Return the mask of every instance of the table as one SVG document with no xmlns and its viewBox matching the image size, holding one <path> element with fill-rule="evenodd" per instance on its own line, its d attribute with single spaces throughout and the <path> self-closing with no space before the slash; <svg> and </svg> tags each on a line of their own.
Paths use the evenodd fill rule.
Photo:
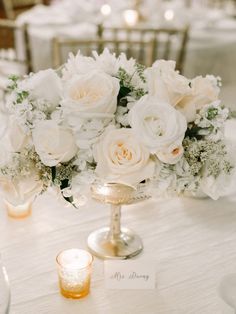
<svg viewBox="0 0 236 314">
<path fill-rule="evenodd" d="M 225 275 L 236 272 L 236 194 L 214 201 L 208 199 L 174 198 L 156 200 L 152 199 L 135 205 L 130 205 L 123 208 L 123 223 L 136 231 L 143 238 L 144 252 L 136 258 L 146 260 L 156 260 L 157 278 L 157 288 L 153 290 L 132 291 L 106 290 L 104 286 L 103 262 L 95 257 L 90 296 L 80 300 L 71 300 L 63 298 L 58 291 L 55 257 L 61 250 L 72 247 L 85 248 L 88 234 L 95 229 L 107 224 L 109 215 L 108 207 L 90 200 L 85 206 L 77 210 L 71 206 L 67 207 L 51 194 L 45 194 L 36 200 L 31 218 L 23 220 L 15 220 L 8 218 L 2 204 L 0 214 L 0 251 L 8 271 L 12 288 L 12 314 L 32 314 L 36 313 L 45 314 L 122 314 L 188 314 L 192 313 L 217 314 L 228 314 L 233 313 L 229 306 L 224 303 L 218 293 L 219 284 Z"/>
</svg>

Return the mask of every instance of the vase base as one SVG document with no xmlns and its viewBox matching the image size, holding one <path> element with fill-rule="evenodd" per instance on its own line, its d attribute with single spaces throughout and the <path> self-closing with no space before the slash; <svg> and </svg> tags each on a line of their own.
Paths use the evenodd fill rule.
<svg viewBox="0 0 236 314">
<path fill-rule="evenodd" d="M 105 227 L 97 230 L 91 233 L 88 238 L 88 247 L 92 254 L 100 258 L 105 259 L 128 259 L 133 257 L 137 255 L 142 251 L 143 247 L 141 239 L 131 230 L 127 228 L 121 228 L 121 232 L 119 236 L 111 237 L 109 228 Z"/>
</svg>

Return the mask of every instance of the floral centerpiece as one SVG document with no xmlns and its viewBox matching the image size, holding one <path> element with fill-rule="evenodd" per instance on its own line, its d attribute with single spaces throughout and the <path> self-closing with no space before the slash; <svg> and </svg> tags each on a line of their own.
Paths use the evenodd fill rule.
<svg viewBox="0 0 236 314">
<path fill-rule="evenodd" d="M 145 68 L 133 59 L 129 59 L 123 54 L 117 57 L 105 49 L 101 56 L 94 52 L 92 57 L 85 57 L 80 52 L 75 56 L 71 54 L 67 63 L 58 71 L 50 69 L 27 76 L 22 80 L 14 76 L 10 78 L 8 95 L 1 118 L 7 126 L 0 129 L 2 143 L 0 161 L 1 181 L 4 189 L 22 200 L 27 197 L 45 190 L 52 185 L 60 187 L 65 198 L 77 206 L 80 202 L 80 198 L 95 180 L 100 179 L 106 182 L 120 183 L 135 187 L 141 182 L 150 182 L 154 196 L 168 191 L 196 193 L 202 191 L 215 200 L 222 194 L 222 186 L 226 187 L 234 168 L 224 137 L 224 125 L 229 116 L 229 110 L 221 105 L 219 98 L 220 80 L 214 76 L 198 77 L 190 80 L 175 70 L 175 62 L 171 61 L 158 60 L 150 68 Z"/>
</svg>

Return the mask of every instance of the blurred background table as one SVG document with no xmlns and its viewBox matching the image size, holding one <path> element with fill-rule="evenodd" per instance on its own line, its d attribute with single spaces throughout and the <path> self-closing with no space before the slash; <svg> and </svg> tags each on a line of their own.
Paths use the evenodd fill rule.
<svg viewBox="0 0 236 314">
<path fill-rule="evenodd" d="M 183 7 L 184 1 L 170 1 L 150 0 L 139 7 L 142 17 L 141 27 L 182 27 L 183 25 L 190 24 L 189 40 L 187 44 L 186 55 L 183 74 L 190 78 L 200 75 L 212 74 L 221 77 L 223 86 L 222 91 L 222 98 L 225 103 L 233 106 L 233 102 L 236 97 L 235 87 L 236 83 L 236 74 L 234 65 L 236 64 L 236 22 L 232 7 L 227 6 L 223 9 L 218 7 L 210 8 L 205 8 L 200 6 L 200 2 L 192 1 L 192 7 Z M 52 37 L 65 36 L 63 37 L 86 39 L 86 38 L 95 39 L 97 31 L 97 24 L 102 23 L 108 27 L 115 26 L 122 27 L 124 24 L 123 10 L 129 8 L 127 1 L 106 1 L 94 1 L 96 0 L 84 1 L 65 0 L 55 2 L 54 5 L 48 7 L 40 5 L 20 15 L 17 19 L 18 24 L 29 23 L 29 28 L 33 70 L 36 71 L 47 68 L 52 66 Z M 110 14 L 105 15 L 100 12 L 101 6 L 105 3 L 109 3 L 111 11 Z M 228 1 L 227 4 L 232 3 Z"/>
</svg>

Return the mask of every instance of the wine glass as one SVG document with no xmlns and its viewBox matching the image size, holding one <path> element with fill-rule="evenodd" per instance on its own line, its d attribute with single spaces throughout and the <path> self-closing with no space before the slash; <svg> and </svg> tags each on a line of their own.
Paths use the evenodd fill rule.
<svg viewBox="0 0 236 314">
<path fill-rule="evenodd" d="M 232 308 L 234 309 L 234 313 L 236 314 L 236 274 L 228 274 L 230 275 L 226 275 L 222 280 L 220 284 L 219 291 L 219 293 L 221 297 L 225 302 L 227 304 Z"/>
<path fill-rule="evenodd" d="M 11 297 L 10 296 L 10 286 L 8 277 L 7 272 L 5 267 L 2 263 L 1 256 L 0 257 L 0 314 L 8 314 L 10 310 L 10 301 Z"/>
</svg>

